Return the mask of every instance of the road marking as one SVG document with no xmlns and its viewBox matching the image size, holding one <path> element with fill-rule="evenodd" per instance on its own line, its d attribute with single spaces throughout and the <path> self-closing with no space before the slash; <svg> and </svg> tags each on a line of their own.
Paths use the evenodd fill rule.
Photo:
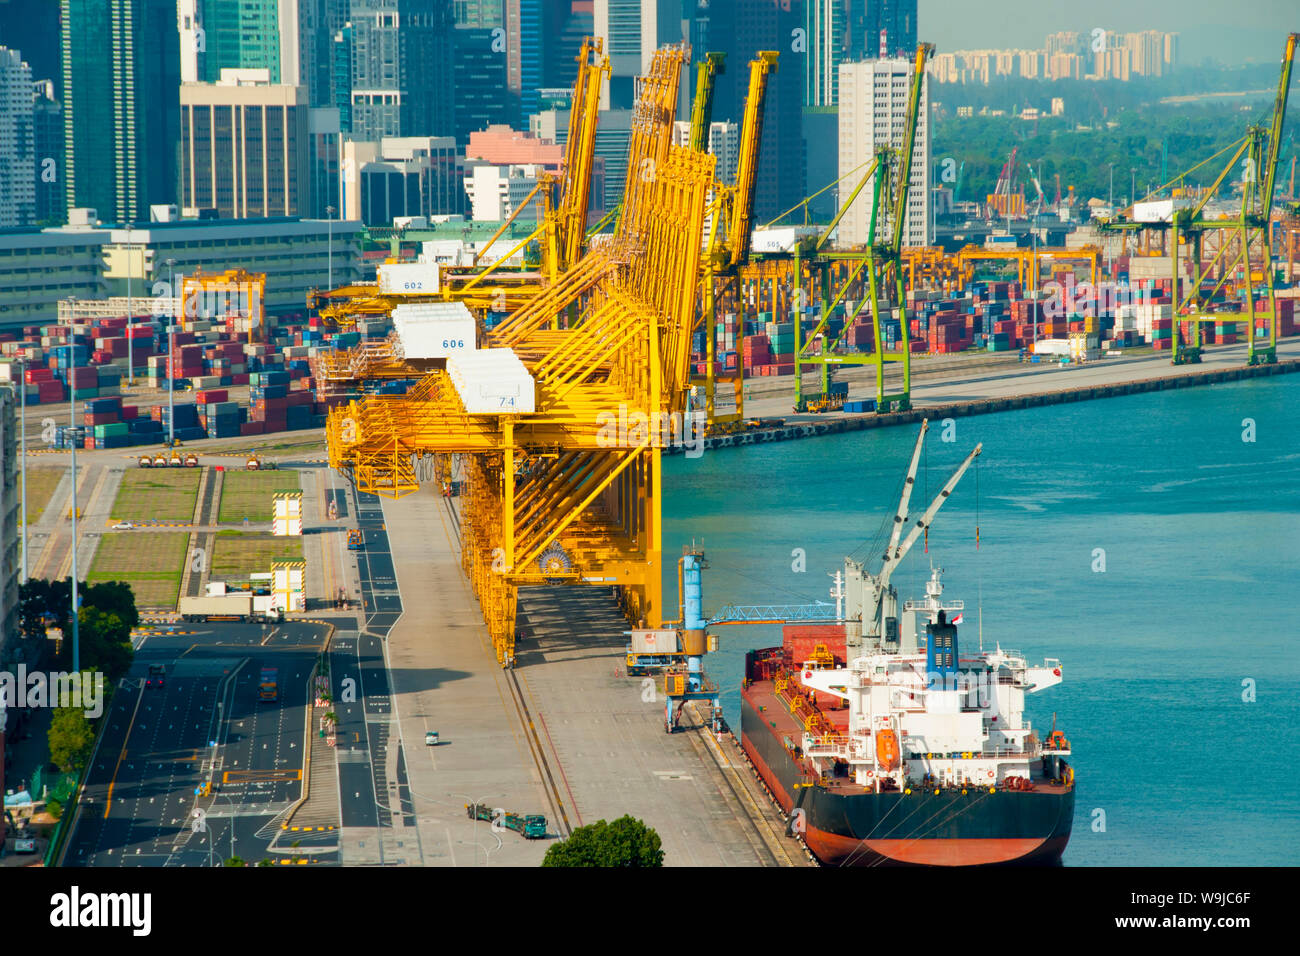
<svg viewBox="0 0 1300 956">
<path fill-rule="evenodd" d="M 143 688 L 140 688 L 134 710 L 125 735 L 123 745 L 114 772 L 107 789 L 104 818 L 108 818 L 110 812 L 115 781 L 122 762 L 125 757 L 131 731 L 144 695 Z"/>
<path fill-rule="evenodd" d="M 248 782 L 293 782 L 302 780 L 302 770 L 300 768 L 289 770 L 238 770 L 224 771 L 222 780 L 223 784 L 227 783 Z"/>
</svg>

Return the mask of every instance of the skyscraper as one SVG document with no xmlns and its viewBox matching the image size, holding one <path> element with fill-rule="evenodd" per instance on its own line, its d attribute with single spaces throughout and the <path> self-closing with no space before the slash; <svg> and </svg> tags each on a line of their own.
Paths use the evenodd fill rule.
<svg viewBox="0 0 1300 956">
<path fill-rule="evenodd" d="M 654 51 L 665 44 L 683 41 L 683 0 L 593 0 L 593 32 L 603 40 L 605 53 L 609 56 L 611 71 L 602 100 L 602 108 L 629 109 L 634 105 L 636 77 L 648 72 Z M 684 74 L 682 97 L 686 97 L 686 78 Z"/>
<path fill-rule="evenodd" d="M 203 69 L 200 79 L 204 82 L 219 82 L 222 69 L 267 69 L 272 83 L 282 83 L 280 0 L 198 0 L 199 16 L 204 38 Z M 296 45 L 296 33 L 291 32 L 284 40 L 287 45 Z M 295 4 L 291 0 L 284 5 L 291 9 Z"/>
<path fill-rule="evenodd" d="M 36 223 L 61 223 L 66 221 L 65 196 L 62 181 L 64 161 L 64 133 L 61 103 L 56 99 L 54 80 L 37 80 L 33 85 L 33 125 L 36 168 L 35 173 L 36 208 L 35 217 Z"/>
<path fill-rule="evenodd" d="M 844 12 L 844 0 L 806 0 L 806 55 L 804 59 L 805 76 L 803 105 L 813 107 L 835 106 L 838 78 L 838 67 L 843 58 Z"/>
<path fill-rule="evenodd" d="M 900 58 L 841 64 L 839 82 L 839 177 L 845 177 L 840 190 L 841 207 L 873 159 L 878 146 L 899 149 L 903 144 L 906 114 L 912 74 L 912 59 Z M 907 246 L 929 246 L 929 212 L 930 146 L 928 124 L 928 78 L 923 78 L 914 148 L 910 169 L 910 185 L 902 243 Z M 837 239 L 840 246 L 860 245 L 868 242 L 874 178 L 865 186 L 838 225 Z M 887 212 L 883 225 L 878 224 L 877 238 L 892 228 L 892 217 Z"/>
<path fill-rule="evenodd" d="M 0 45 L 0 227 L 25 226 L 34 223 L 36 214 L 36 163 L 33 110 L 33 86 L 30 68 L 19 52 Z"/>
<path fill-rule="evenodd" d="M 475 28 L 457 27 L 454 32 L 455 51 L 454 78 L 455 92 L 455 135 L 458 143 L 466 143 L 471 133 L 496 124 L 512 124 L 516 119 L 513 97 L 507 87 L 507 60 L 503 50 L 496 49 L 494 31 L 501 28 Z"/>
<path fill-rule="evenodd" d="M 350 131 L 356 139 L 375 141 L 387 136 L 450 136 L 454 128 L 454 67 L 451 8 L 449 0 L 352 0 L 350 8 L 352 77 Z"/>
<path fill-rule="evenodd" d="M 911 56 L 917 45 L 917 16 L 918 0 L 844 0 L 846 8 L 844 53 L 847 60 L 858 60 L 882 57 L 882 46 L 886 57 Z"/>
<path fill-rule="evenodd" d="M 94 207 L 103 221 L 123 221 L 146 218 L 150 204 L 175 204 L 178 178 L 179 112 L 179 41 L 175 0 L 62 0 L 63 106 L 66 158 L 63 172 L 68 206 Z"/>
<path fill-rule="evenodd" d="M 743 121 L 749 81 L 749 64 L 759 50 L 777 50 L 780 54 L 776 72 L 769 75 L 765 103 L 763 132 L 755 185 L 754 221 L 762 224 L 797 204 L 805 195 L 805 154 L 802 129 L 802 105 L 805 76 L 801 54 L 794 53 L 790 44 L 798 31 L 806 28 L 804 0 L 775 3 L 750 0 L 713 0 L 709 12 L 709 48 L 727 53 L 726 72 L 716 80 L 713 120 Z"/>
</svg>

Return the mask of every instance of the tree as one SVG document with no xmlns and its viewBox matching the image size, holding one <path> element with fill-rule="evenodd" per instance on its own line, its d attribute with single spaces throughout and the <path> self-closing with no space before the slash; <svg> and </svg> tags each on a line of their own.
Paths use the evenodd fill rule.
<svg viewBox="0 0 1300 956">
<path fill-rule="evenodd" d="M 659 835 L 641 821 L 627 814 L 611 823 L 601 819 L 597 823 L 577 828 L 567 840 L 552 845 L 547 851 L 542 866 L 547 867 L 662 867 L 664 855 Z"/>
<path fill-rule="evenodd" d="M 112 686 L 129 671 L 134 653 L 130 643 L 130 627 L 116 612 L 106 612 L 96 607 L 83 606 L 79 614 L 79 632 L 82 666 L 104 673 L 108 686 Z M 69 635 L 65 632 L 65 649 L 70 645 Z"/>
<path fill-rule="evenodd" d="M 51 761 L 63 771 L 79 770 L 90 755 L 95 736 L 94 730 L 81 707 L 60 707 L 55 710 L 47 736 L 50 752 Z M 83 672 L 83 679 L 91 679 L 93 675 Z"/>
<path fill-rule="evenodd" d="M 82 608 L 91 607 L 107 613 L 116 615 L 126 627 L 128 632 L 139 624 L 139 615 L 130 583 L 115 581 L 108 581 L 82 587 Z"/>
<path fill-rule="evenodd" d="M 241 858 L 236 856 L 233 856 L 226 860 L 223 865 L 227 867 L 243 867 L 247 865 L 245 861 Z"/>
</svg>

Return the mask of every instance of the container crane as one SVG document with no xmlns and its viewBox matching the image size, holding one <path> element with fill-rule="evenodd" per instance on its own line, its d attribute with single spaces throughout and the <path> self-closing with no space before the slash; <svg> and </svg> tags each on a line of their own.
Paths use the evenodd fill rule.
<svg viewBox="0 0 1300 956">
<path fill-rule="evenodd" d="M 716 181 L 708 215 L 709 224 L 701 283 L 703 300 L 701 309 L 705 341 L 705 374 L 692 379 L 693 384 L 704 388 L 704 415 L 708 428 L 738 423 L 743 420 L 743 367 L 720 379 L 733 385 L 736 411 L 723 417 L 716 414 L 716 387 L 719 380 L 715 361 L 717 330 L 716 302 L 728 283 L 736 283 L 741 269 L 749 262 L 752 236 L 752 214 L 769 76 L 777 70 L 779 53 L 775 51 L 760 51 L 749 65 L 749 81 L 734 185 Z M 692 142 L 701 141 L 703 117 L 710 115 L 714 76 L 722 70 L 722 54 L 717 54 L 716 66 L 710 67 L 715 61 L 708 59 L 700 65 L 696 102 L 692 111 Z"/>
<path fill-rule="evenodd" d="M 1158 195 L 1166 188 L 1184 181 L 1203 167 L 1229 156 L 1212 183 L 1195 197 L 1180 196 L 1177 188 L 1167 215 L 1147 211 L 1142 219 L 1135 217 L 1137 203 L 1123 215 L 1099 224 L 1103 230 L 1123 232 L 1154 230 L 1169 232 L 1174 322 L 1173 364 L 1200 363 L 1204 323 L 1235 319 L 1246 322 L 1249 365 L 1276 363 L 1277 322 L 1273 280 L 1270 223 L 1277 167 L 1283 141 L 1283 127 L 1298 33 L 1289 33 L 1285 41 L 1270 125 L 1251 125 L 1240 139 L 1158 187 L 1147 198 Z M 1221 291 L 1239 266 L 1244 274 L 1244 309 L 1237 313 L 1204 313 L 1199 304 Z M 1207 218 L 1202 214 L 1208 202 L 1244 167 L 1247 173 L 1242 177 L 1240 210 L 1236 218 Z M 1251 245 L 1259 247 L 1268 299 L 1268 311 L 1256 312 L 1251 272 Z M 1179 273 L 1179 243 L 1191 246 L 1191 276 L 1185 288 Z M 1207 232 L 1219 236 L 1218 249 L 1207 263 L 1204 259 L 1204 239 Z M 1219 266 L 1223 275 L 1208 295 L 1202 297 L 1201 284 Z M 1256 321 L 1262 318 L 1268 319 L 1268 336 L 1265 344 L 1256 345 Z M 1188 324 L 1190 335 L 1186 339 L 1179 326 Z"/>
<path fill-rule="evenodd" d="M 915 54 L 902 140 L 897 151 L 881 146 L 863 176 L 812 249 L 814 267 L 823 271 L 820 321 L 804 340 L 800 322 L 795 322 L 795 407 L 797 411 L 832 396 L 831 365 L 872 364 L 876 366 L 876 412 L 910 409 L 910 354 L 909 327 L 906 312 L 906 281 L 902 251 L 925 65 L 935 48 L 931 43 L 920 43 Z M 863 252 L 821 254 L 839 223 L 868 182 L 873 184 L 868 242 Z M 813 355 L 805 350 L 826 328 L 832 311 L 840 304 L 852 283 L 865 273 L 867 277 L 867 297 L 846 317 L 840 337 L 824 340 L 820 354 Z M 863 356 L 834 354 L 843 336 L 866 302 L 870 305 L 875 338 L 873 352 Z M 887 352 L 882 327 L 881 291 L 892 270 L 900 316 L 899 349 Z M 825 271 L 835 260 L 855 263 L 838 294 L 832 299 Z M 821 393 L 805 397 L 802 384 L 802 364 L 821 365 Z M 902 365 L 902 386 L 899 392 L 886 395 L 884 384 L 886 363 L 897 363 Z M 796 245 L 794 267 L 796 281 L 802 283 L 803 248 Z M 882 222 L 888 218 L 888 233 Z"/>
<path fill-rule="evenodd" d="M 330 464 L 347 472 L 359 490 L 396 498 L 419 490 L 418 463 L 426 456 L 460 454 L 462 466 L 462 560 L 502 667 L 513 665 L 517 590 L 525 585 L 595 583 L 617 589 L 629 621 L 654 628 L 663 620 L 661 449 L 672 440 L 670 421 L 681 424 L 686 405 L 691 330 L 696 322 L 708 193 L 715 185 L 715 157 L 670 143 L 686 45 L 657 50 L 640 88 L 629 145 L 629 172 L 617 231 L 475 342 L 476 347 L 429 371 L 406 396 L 372 396 L 332 409 L 326 426 Z"/>
</svg>

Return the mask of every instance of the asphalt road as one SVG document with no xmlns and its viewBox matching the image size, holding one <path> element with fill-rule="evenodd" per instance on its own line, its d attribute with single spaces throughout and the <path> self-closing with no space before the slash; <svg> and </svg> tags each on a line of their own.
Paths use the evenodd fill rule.
<svg viewBox="0 0 1300 956">
<path fill-rule="evenodd" d="M 233 854 L 253 863 L 268 856 L 279 830 L 276 817 L 301 795 L 310 672 L 327 634 L 322 625 L 292 622 L 276 626 L 249 624 L 201 624 L 161 627 L 147 632 L 139 644 L 132 668 L 115 693 L 108 722 L 94 757 L 85 792 L 62 862 L 66 865 L 103 866 L 218 865 Z M 257 682 L 261 667 L 278 668 L 279 700 L 259 701 Z M 162 687 L 144 686 L 150 664 L 161 663 L 168 669 Z M 211 796 L 199 797 L 195 789 L 210 779 L 215 785 Z M 329 845 L 320 846 L 319 862 L 330 862 Z"/>
<path fill-rule="evenodd" d="M 357 493 L 357 521 L 363 533 L 364 547 L 357 557 L 365 622 L 360 634 L 337 634 L 331 645 L 331 671 L 338 724 L 337 747 L 342 828 L 394 828 L 394 816 L 414 833 L 415 821 L 404 756 L 397 737 L 390 682 L 382 642 L 403 611 L 379 499 L 375 495 Z M 379 840 L 379 850 L 382 863 L 383 841 Z"/>
</svg>

